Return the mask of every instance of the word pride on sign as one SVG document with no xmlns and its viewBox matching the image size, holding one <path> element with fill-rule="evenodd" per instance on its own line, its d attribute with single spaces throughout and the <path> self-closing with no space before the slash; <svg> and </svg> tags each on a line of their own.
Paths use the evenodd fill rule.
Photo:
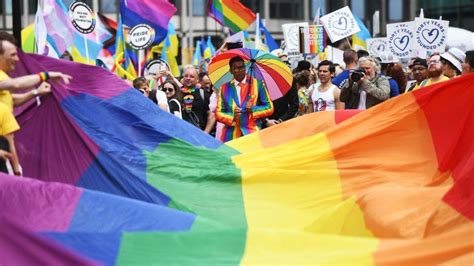
<svg viewBox="0 0 474 266">
<path fill-rule="evenodd" d="M 69 10 L 69 15 L 72 21 L 73 26 L 80 32 L 84 34 L 88 34 L 94 31 L 96 23 L 95 13 L 92 10 L 86 3 L 80 2 L 75 2 L 70 5 Z"/>
<path fill-rule="evenodd" d="M 346 7 L 342 8 L 320 18 L 320 20 L 327 32 L 327 33 L 331 40 L 332 43 L 356 33 L 360 31 L 360 29 L 350 9 L 346 6 Z"/>
<path fill-rule="evenodd" d="M 385 38 L 370 38 L 366 40 L 367 46 L 368 51 L 370 55 L 375 57 L 379 57 L 382 52 L 388 51 L 388 45 L 387 38 L 383 37 Z"/>
<path fill-rule="evenodd" d="M 134 27 L 129 31 L 128 38 L 128 42 L 131 47 L 137 50 L 142 50 L 147 48 L 151 45 L 154 40 L 155 36 L 155 32 L 153 28 L 152 29 L 149 25 L 143 24 L 139 24 Z"/>
<path fill-rule="evenodd" d="M 399 58 L 410 58 L 416 56 L 416 51 L 414 48 L 414 22 L 406 22 L 402 23 L 387 24 L 388 51 L 394 55 Z"/>
<path fill-rule="evenodd" d="M 444 52 L 446 47 L 447 39 L 447 34 L 449 25 L 449 21 L 418 18 L 417 18 L 415 20 L 415 33 L 416 31 L 415 40 L 415 49 L 418 50 L 428 51 L 433 53 L 436 52 Z"/>
<path fill-rule="evenodd" d="M 325 40 L 326 38 L 323 26 L 319 25 L 311 25 L 307 27 L 300 27 L 300 38 L 299 36 L 300 53 L 307 54 L 317 54 L 323 52 L 326 45 Z"/>
</svg>

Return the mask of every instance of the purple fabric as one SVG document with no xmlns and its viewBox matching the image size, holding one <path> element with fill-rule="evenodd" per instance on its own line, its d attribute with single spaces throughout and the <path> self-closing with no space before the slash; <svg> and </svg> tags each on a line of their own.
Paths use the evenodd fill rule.
<svg viewBox="0 0 474 266">
<path fill-rule="evenodd" d="M 102 99 L 108 99 L 122 93 L 132 87 L 124 81 L 120 82 L 115 74 L 102 68 L 55 59 L 39 55 L 29 54 L 25 54 L 19 51 L 20 62 L 17 63 L 16 70 L 8 74 L 12 77 L 16 77 L 44 71 L 57 71 L 74 76 L 74 82 L 68 85 L 61 82 L 52 82 L 53 94 L 59 102 L 67 96 L 76 95 L 82 93 L 86 93 Z M 111 83 L 116 85 L 114 88 L 106 85 Z M 107 87 L 106 90 L 101 88 Z"/>
<path fill-rule="evenodd" d="M 170 19 L 176 12 L 176 8 L 170 3 L 166 0 L 127 0 L 127 8 L 143 18 L 165 29 L 169 28 L 168 27 L 168 23 Z"/>
<path fill-rule="evenodd" d="M 21 130 L 15 134 L 17 151 L 26 176 L 33 176 L 41 180 L 61 182 L 71 184 L 75 184 L 89 167 L 99 151 L 99 147 L 90 139 L 71 117 L 63 111 L 60 105 L 61 100 L 69 96 L 84 93 L 103 99 L 109 99 L 131 88 L 126 82 L 120 82 L 114 74 L 101 68 L 78 64 L 37 55 L 26 55 L 20 52 L 20 61 L 16 66 L 16 70 L 12 73 L 8 73 L 13 77 L 27 75 L 31 73 L 37 73 L 45 70 L 52 71 L 60 71 L 74 76 L 74 82 L 67 85 L 61 82 L 52 82 L 52 94 L 41 97 L 41 105 L 37 106 L 34 99 L 15 111 Z M 105 84 L 117 84 L 114 88 Z M 42 150 L 41 154 L 33 151 Z"/>
<path fill-rule="evenodd" d="M 0 217 L 0 265 L 100 265 L 100 264 L 87 259 L 83 258 L 69 250 L 37 235 L 20 226 L 6 217 Z"/>
<path fill-rule="evenodd" d="M 7 214 L 9 218 L 18 224 L 34 232 L 44 231 L 65 232 L 69 227 L 75 212 L 76 207 L 83 191 L 82 189 L 57 183 L 42 182 L 28 178 L 21 178 L 0 173 L 0 189 L 1 193 L 0 204 L 0 209 L 3 214 Z"/>
<path fill-rule="evenodd" d="M 33 176 L 38 179 L 46 181 L 53 181 L 71 184 L 75 184 L 91 164 L 99 150 L 98 146 L 89 139 L 79 127 L 61 108 L 53 92 L 53 96 L 45 96 L 41 98 L 42 103 L 39 107 L 34 104 L 30 105 L 28 109 L 24 110 L 17 118 L 21 128 L 15 135 L 17 152 L 26 176 Z"/>
</svg>

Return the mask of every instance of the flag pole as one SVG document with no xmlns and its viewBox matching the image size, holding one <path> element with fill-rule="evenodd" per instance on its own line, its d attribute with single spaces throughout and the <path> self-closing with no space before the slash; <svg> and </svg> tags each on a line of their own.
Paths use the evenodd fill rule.
<svg viewBox="0 0 474 266">
<path fill-rule="evenodd" d="M 89 64 L 89 57 L 88 46 L 86 36 L 86 34 L 83 34 L 84 43 L 85 47 L 86 59 L 86 64 Z"/>
<path fill-rule="evenodd" d="M 143 55 L 144 57 L 143 52 L 144 50 L 143 49 L 139 49 L 138 52 L 138 77 L 141 77 L 142 67 L 141 68 L 141 63 L 143 59 Z"/>
</svg>

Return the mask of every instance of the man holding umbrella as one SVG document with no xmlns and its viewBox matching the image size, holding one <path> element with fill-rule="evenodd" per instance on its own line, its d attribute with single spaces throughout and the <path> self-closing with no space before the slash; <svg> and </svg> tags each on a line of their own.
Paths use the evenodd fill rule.
<svg viewBox="0 0 474 266">
<path fill-rule="evenodd" d="M 273 105 L 266 87 L 263 81 L 255 79 L 246 73 L 246 68 L 244 60 L 239 56 L 234 56 L 229 61 L 230 72 L 234 78 L 229 82 L 225 83 L 220 87 L 218 101 L 216 111 L 216 119 L 225 125 L 219 138 L 221 141 L 225 142 L 254 132 L 261 128 L 261 120 L 266 117 L 270 116 L 273 112 Z"/>
</svg>

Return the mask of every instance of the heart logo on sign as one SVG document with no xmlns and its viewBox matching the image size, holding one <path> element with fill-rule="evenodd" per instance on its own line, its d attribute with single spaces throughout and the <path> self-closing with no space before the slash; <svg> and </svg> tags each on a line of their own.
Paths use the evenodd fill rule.
<svg viewBox="0 0 474 266">
<path fill-rule="evenodd" d="M 408 46 L 409 41 L 409 37 L 408 35 L 404 35 L 402 38 L 398 37 L 394 39 L 394 43 L 395 47 L 402 51 L 404 51 Z"/>
<path fill-rule="evenodd" d="M 333 22 L 332 25 L 335 29 L 340 30 L 346 30 L 348 25 L 348 23 L 347 18 L 343 17 L 340 17 L 338 20 Z"/>
<path fill-rule="evenodd" d="M 437 38 L 439 35 L 439 29 L 435 28 L 430 30 L 428 29 L 426 29 L 422 31 L 422 36 L 428 43 L 433 44 L 433 43 Z"/>
<path fill-rule="evenodd" d="M 370 49 L 372 53 L 372 54 L 377 55 L 378 55 L 382 52 L 385 51 L 385 44 L 381 44 L 377 45 L 372 45 Z"/>
</svg>

